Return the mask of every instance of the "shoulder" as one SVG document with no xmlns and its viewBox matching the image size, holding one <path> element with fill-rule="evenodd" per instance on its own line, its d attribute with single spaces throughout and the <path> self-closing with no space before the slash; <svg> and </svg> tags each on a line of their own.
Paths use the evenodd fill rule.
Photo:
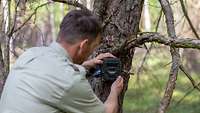
<svg viewBox="0 0 200 113">
<path fill-rule="evenodd" d="M 103 104 L 94 93 L 86 77 L 81 77 L 81 78 L 74 81 L 69 89 L 65 91 L 61 99 L 60 100 L 60 106 L 65 109 L 66 109 L 67 112 L 73 112 L 75 111 L 70 111 L 69 107 L 71 108 L 75 108 L 72 110 L 76 110 L 76 112 L 91 113 L 103 113 L 105 108 Z"/>
<path fill-rule="evenodd" d="M 46 51 L 47 47 L 32 47 L 34 48 L 30 48 L 25 51 L 22 55 L 20 55 L 15 64 L 16 65 L 23 65 L 31 61 L 33 61 L 31 60 L 37 57 L 37 56 L 41 56 L 39 55 L 46 53 L 43 51 Z"/>
<path fill-rule="evenodd" d="M 66 62 L 63 67 L 62 65 L 61 68 L 62 68 L 61 71 L 62 71 L 64 75 L 62 76 L 66 76 L 70 79 L 66 79 L 72 81 L 72 84 L 76 84 L 75 83 L 80 81 L 82 79 L 86 79 L 86 71 L 84 67 L 80 65 L 74 64 L 70 62 Z"/>
</svg>

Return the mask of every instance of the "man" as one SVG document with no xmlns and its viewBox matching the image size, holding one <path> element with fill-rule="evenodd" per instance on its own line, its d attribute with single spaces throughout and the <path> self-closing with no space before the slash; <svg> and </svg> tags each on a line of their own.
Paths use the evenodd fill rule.
<svg viewBox="0 0 200 113">
<path fill-rule="evenodd" d="M 10 73 L 6 82 L 1 99 L 0 104 L 0 113 L 69 113 L 116 113 L 118 109 L 118 97 L 123 87 L 123 81 L 122 77 L 118 77 L 116 81 L 112 84 L 110 94 L 104 104 L 99 100 L 93 92 L 85 76 L 86 74 L 86 69 L 90 69 L 98 64 L 102 63 L 102 59 L 106 57 L 115 57 L 109 53 L 100 54 L 96 58 L 86 61 L 85 61 L 95 48 L 100 42 L 100 32 L 101 28 L 96 17 L 92 15 L 92 13 L 88 11 L 80 10 L 73 10 L 66 15 L 63 20 L 60 26 L 60 31 L 58 37 L 57 42 L 53 42 L 49 47 L 36 47 L 30 49 L 20 56 Z"/>
</svg>

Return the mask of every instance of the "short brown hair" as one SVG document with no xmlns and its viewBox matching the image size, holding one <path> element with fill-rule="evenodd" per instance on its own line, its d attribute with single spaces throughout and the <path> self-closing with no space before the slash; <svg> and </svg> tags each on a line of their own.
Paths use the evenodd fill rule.
<svg viewBox="0 0 200 113">
<path fill-rule="evenodd" d="M 101 31 L 101 26 L 99 22 L 97 17 L 96 16 L 92 14 L 92 12 L 85 10 L 72 10 L 66 15 L 62 21 L 61 25 L 60 26 L 59 36 L 57 40 L 61 40 L 60 39 L 72 44 L 76 42 L 78 40 L 85 38 L 95 39 L 97 36 Z"/>
</svg>

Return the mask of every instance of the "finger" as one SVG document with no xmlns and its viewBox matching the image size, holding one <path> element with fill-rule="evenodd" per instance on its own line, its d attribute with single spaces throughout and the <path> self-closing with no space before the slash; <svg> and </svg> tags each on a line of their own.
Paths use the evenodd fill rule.
<svg viewBox="0 0 200 113">
<path fill-rule="evenodd" d="M 111 57 L 115 58 L 115 56 L 110 53 L 103 53 L 99 55 L 95 58 L 100 59 L 102 59 L 107 57 Z"/>
<path fill-rule="evenodd" d="M 115 59 L 115 56 L 110 53 L 105 53 L 105 56 L 108 57 L 114 57 Z"/>
<path fill-rule="evenodd" d="M 110 57 L 117 58 L 115 56 L 110 53 L 106 53 L 105 52 L 104 57 Z"/>
<path fill-rule="evenodd" d="M 104 62 L 101 60 L 96 59 L 95 61 L 94 59 L 94 63 L 97 64 L 102 64 Z"/>
<path fill-rule="evenodd" d="M 121 76 L 118 76 L 115 82 L 118 84 L 120 84 L 121 78 Z"/>
<path fill-rule="evenodd" d="M 123 86 L 123 82 L 124 82 L 122 77 L 121 76 L 117 77 L 119 78 L 119 85 Z"/>
<path fill-rule="evenodd" d="M 100 54 L 95 58 L 99 59 L 103 59 L 105 55 L 104 54 L 104 53 Z"/>
<path fill-rule="evenodd" d="M 122 77 L 121 82 L 122 83 L 120 83 L 123 88 L 124 84 L 124 79 Z"/>
<path fill-rule="evenodd" d="M 119 75 L 118 78 L 121 82 L 122 78 L 121 75 L 120 77 Z"/>
</svg>

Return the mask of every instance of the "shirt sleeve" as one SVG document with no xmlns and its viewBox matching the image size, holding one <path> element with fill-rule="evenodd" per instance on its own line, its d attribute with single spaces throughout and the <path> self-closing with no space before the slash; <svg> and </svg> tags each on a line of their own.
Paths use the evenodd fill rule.
<svg viewBox="0 0 200 113">
<path fill-rule="evenodd" d="M 72 113 L 104 113 L 105 111 L 104 105 L 97 97 L 93 92 L 93 91 L 86 78 L 82 78 L 81 80 L 72 86 L 69 90 L 65 91 L 64 96 L 61 98 L 59 107 L 60 107 L 61 110 L 63 110 L 63 112 Z"/>
</svg>

